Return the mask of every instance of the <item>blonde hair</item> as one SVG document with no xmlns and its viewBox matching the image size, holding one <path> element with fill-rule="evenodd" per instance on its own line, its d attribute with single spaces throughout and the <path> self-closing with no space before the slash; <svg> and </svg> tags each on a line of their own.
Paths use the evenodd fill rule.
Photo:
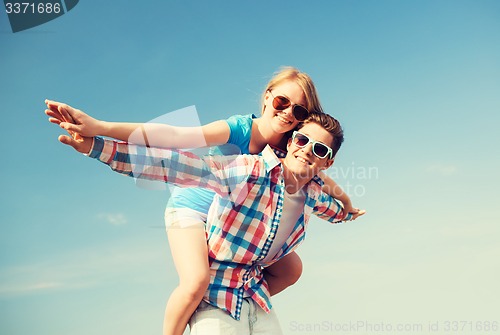
<svg viewBox="0 0 500 335">
<path fill-rule="evenodd" d="M 305 96 L 306 103 L 306 107 L 308 111 L 324 112 L 320 103 L 315 86 L 312 80 L 309 75 L 305 73 L 300 71 L 296 68 L 288 66 L 280 68 L 274 75 L 268 83 L 265 89 L 262 98 L 263 105 L 264 104 L 265 96 L 266 92 L 283 83 L 288 81 L 292 81 L 298 84 L 301 88 Z"/>
</svg>

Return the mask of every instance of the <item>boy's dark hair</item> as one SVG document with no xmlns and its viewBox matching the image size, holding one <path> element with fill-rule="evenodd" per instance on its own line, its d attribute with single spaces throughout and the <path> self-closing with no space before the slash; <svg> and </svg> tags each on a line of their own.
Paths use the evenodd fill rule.
<svg viewBox="0 0 500 335">
<path fill-rule="evenodd" d="M 310 111 L 308 118 L 298 125 L 298 129 L 302 128 L 305 124 L 313 122 L 321 126 L 333 136 L 333 142 L 331 146 L 333 152 L 331 157 L 334 157 L 340 148 L 344 140 L 343 130 L 338 120 L 337 120 L 328 114 L 314 111 Z"/>
</svg>

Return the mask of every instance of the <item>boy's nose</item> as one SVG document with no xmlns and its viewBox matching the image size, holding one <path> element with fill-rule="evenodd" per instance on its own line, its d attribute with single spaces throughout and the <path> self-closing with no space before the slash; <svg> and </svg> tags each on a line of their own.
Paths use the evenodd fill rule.
<svg viewBox="0 0 500 335">
<path fill-rule="evenodd" d="M 308 143 L 305 147 L 301 148 L 303 149 L 301 150 L 309 156 L 312 156 L 313 154 L 312 147 L 312 143 Z"/>
</svg>

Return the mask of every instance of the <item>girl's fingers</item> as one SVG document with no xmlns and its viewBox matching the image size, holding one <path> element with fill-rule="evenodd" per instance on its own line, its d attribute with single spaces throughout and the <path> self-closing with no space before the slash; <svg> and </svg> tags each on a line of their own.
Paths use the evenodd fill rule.
<svg viewBox="0 0 500 335">
<path fill-rule="evenodd" d="M 58 110 L 61 114 L 65 121 L 71 123 L 75 123 L 74 119 L 73 118 L 68 111 L 64 106 L 60 106 L 59 105 Z"/>
<path fill-rule="evenodd" d="M 62 121 L 56 118 L 49 118 L 49 122 L 59 125 L 60 125 L 61 122 Z"/>
<path fill-rule="evenodd" d="M 72 131 L 71 132 L 81 133 L 81 126 L 66 122 L 61 122 L 60 125 L 60 127 L 68 131 L 68 132 Z"/>
<path fill-rule="evenodd" d="M 61 114 L 56 110 L 46 109 L 45 112 L 46 115 L 50 117 L 56 118 L 62 121 L 63 121 Z"/>
</svg>

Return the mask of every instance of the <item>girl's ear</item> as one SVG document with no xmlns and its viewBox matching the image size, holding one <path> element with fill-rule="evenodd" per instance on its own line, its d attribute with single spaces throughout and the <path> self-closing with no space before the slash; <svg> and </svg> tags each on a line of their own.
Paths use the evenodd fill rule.
<svg viewBox="0 0 500 335">
<path fill-rule="evenodd" d="M 270 96 L 270 90 L 267 90 L 265 94 L 264 100 L 265 98 L 266 102 Z"/>
<path fill-rule="evenodd" d="M 264 114 L 266 108 L 266 104 L 268 99 L 270 95 L 270 91 L 268 89 L 265 94 L 263 103 L 262 114 Z"/>
</svg>

